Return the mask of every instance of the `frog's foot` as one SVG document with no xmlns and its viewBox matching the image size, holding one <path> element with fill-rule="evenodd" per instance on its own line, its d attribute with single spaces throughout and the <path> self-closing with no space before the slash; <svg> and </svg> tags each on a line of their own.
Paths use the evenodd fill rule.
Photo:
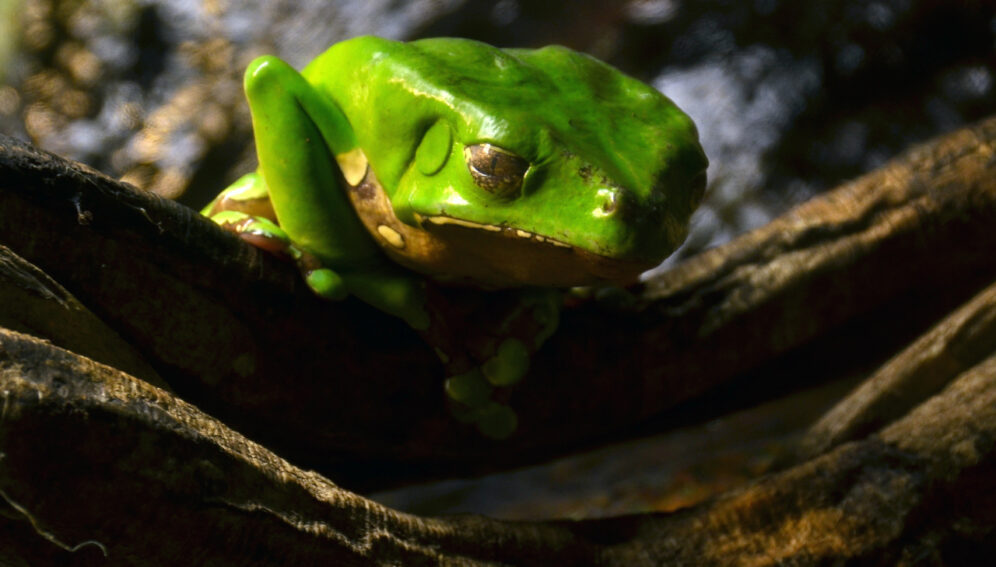
<svg viewBox="0 0 996 567">
<path fill-rule="evenodd" d="M 498 440 L 506 439 L 514 433 L 518 425 L 518 417 L 510 407 L 492 399 L 495 387 L 484 375 L 480 369 L 474 369 L 469 372 L 448 378 L 445 383 L 446 394 L 451 402 L 450 406 L 452 415 L 459 421 L 472 425 L 484 436 Z"/>
<path fill-rule="evenodd" d="M 445 389 L 451 412 L 459 421 L 473 425 L 486 437 L 504 440 L 516 431 L 518 419 L 516 413 L 506 403 L 513 389 L 527 374 L 532 356 L 558 326 L 561 292 L 546 290 L 520 290 L 501 292 L 499 298 L 490 293 L 486 302 L 474 303 L 474 298 L 480 298 L 480 293 L 467 295 L 451 290 L 445 296 L 454 309 L 445 321 L 434 321 L 433 329 L 423 335 L 427 341 L 434 345 L 449 373 Z M 440 303 L 434 302 L 434 315 L 440 316 Z M 445 335 L 439 328 L 450 327 Z M 463 305 L 464 300 L 469 300 L 471 305 Z"/>
<path fill-rule="evenodd" d="M 347 288 L 341 276 L 336 272 L 326 267 L 312 254 L 294 245 L 290 238 L 282 228 L 266 217 L 254 216 L 241 211 L 223 210 L 212 215 L 210 219 L 225 229 L 235 233 L 241 238 L 253 246 L 282 258 L 293 260 L 300 270 L 308 286 L 319 296 L 331 300 L 341 300 L 348 294 Z"/>
<path fill-rule="evenodd" d="M 231 210 L 223 210 L 212 215 L 210 219 L 223 228 L 234 233 L 253 246 L 282 257 L 293 257 L 293 247 L 289 237 L 279 226 L 268 218 L 250 215 L 244 212 Z"/>
<path fill-rule="evenodd" d="M 445 390 L 450 402 L 451 412 L 457 420 L 475 426 L 480 433 L 489 438 L 500 440 L 511 436 L 517 428 L 518 418 L 514 410 L 497 400 L 507 397 L 510 389 L 524 378 L 528 370 L 532 352 L 523 341 L 516 338 L 506 338 L 499 343 L 493 355 L 477 368 L 465 373 L 447 378 Z"/>
</svg>

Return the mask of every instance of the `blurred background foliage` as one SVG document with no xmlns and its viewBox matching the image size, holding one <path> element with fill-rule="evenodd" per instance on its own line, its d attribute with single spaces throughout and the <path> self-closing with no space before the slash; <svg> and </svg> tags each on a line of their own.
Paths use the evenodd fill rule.
<svg viewBox="0 0 996 567">
<path fill-rule="evenodd" d="M 440 35 L 470 37 L 501 46 L 536 46 L 558 43 L 593 54 L 658 87 L 694 117 L 711 162 L 708 200 L 693 220 L 693 234 L 677 259 L 766 222 L 774 215 L 820 191 L 877 166 L 910 145 L 996 111 L 996 2 L 986 1 L 910 0 L 795 2 L 780 0 L 633 0 L 618 2 L 581 1 L 379 0 L 247 0 L 0 0 L 0 131 L 77 160 L 150 191 L 197 206 L 254 165 L 248 116 L 241 90 L 241 72 L 254 56 L 273 52 L 299 68 L 333 42 L 368 33 L 401 40 Z"/>
</svg>

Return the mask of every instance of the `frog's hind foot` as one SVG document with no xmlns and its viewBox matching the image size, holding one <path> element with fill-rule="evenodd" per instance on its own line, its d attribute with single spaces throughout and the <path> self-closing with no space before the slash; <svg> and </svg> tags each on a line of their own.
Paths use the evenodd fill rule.
<svg viewBox="0 0 996 567">
<path fill-rule="evenodd" d="M 284 231 L 272 221 L 263 217 L 253 216 L 240 211 L 228 210 L 223 210 L 212 215 L 210 219 L 224 229 L 234 233 L 253 246 L 278 256 L 292 258 L 294 257 L 291 241 Z"/>
</svg>

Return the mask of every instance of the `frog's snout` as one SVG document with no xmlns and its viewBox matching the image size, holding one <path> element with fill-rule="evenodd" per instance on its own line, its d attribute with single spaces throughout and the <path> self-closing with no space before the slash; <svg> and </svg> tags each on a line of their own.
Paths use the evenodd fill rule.
<svg viewBox="0 0 996 567">
<path fill-rule="evenodd" d="M 683 192 L 673 191 L 667 184 L 660 183 L 647 187 L 631 187 L 604 180 L 589 199 L 590 218 L 593 222 L 588 225 L 588 236 L 572 243 L 604 257 L 644 264 L 646 270 L 656 266 L 680 244 L 687 232 L 687 220 L 702 194 L 701 188 L 694 185 L 704 185 L 704 176 Z M 605 278 L 614 281 L 618 280 L 614 276 Z"/>
</svg>

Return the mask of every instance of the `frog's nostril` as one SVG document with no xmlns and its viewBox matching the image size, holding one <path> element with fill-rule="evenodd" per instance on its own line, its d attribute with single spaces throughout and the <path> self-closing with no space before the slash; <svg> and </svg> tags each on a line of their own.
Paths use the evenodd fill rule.
<svg viewBox="0 0 996 567">
<path fill-rule="evenodd" d="M 598 191 L 596 197 L 597 206 L 593 212 L 594 216 L 599 217 L 605 217 L 612 216 L 619 208 L 620 195 L 618 190 L 609 188 L 603 188 Z"/>
</svg>

